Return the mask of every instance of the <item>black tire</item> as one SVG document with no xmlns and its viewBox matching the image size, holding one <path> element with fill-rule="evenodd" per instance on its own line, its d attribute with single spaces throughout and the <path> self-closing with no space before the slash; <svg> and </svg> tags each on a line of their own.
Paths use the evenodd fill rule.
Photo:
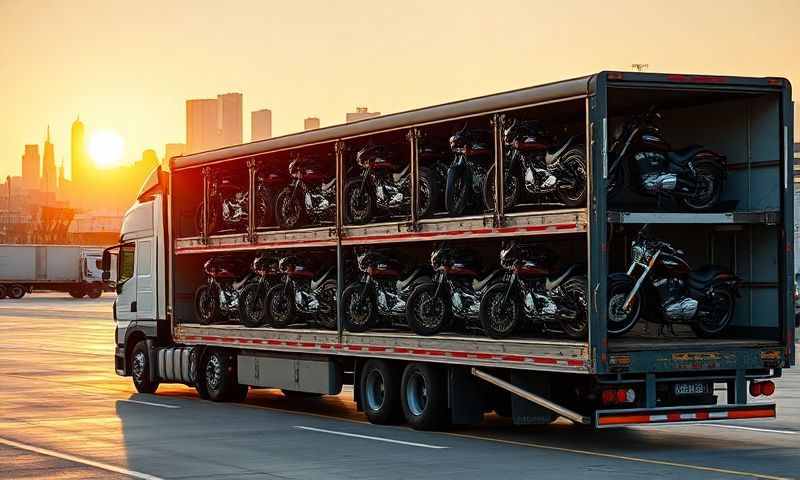
<svg viewBox="0 0 800 480">
<path fill-rule="evenodd" d="M 93 299 L 97 299 L 101 297 L 102 295 L 102 289 L 98 286 L 92 286 L 87 289 L 87 294 L 88 298 Z"/>
<path fill-rule="evenodd" d="M 271 226 L 275 224 L 275 216 L 274 196 L 270 190 L 266 188 L 260 188 L 256 194 L 255 211 L 256 209 L 255 224 L 256 228 L 262 228 Z"/>
<path fill-rule="evenodd" d="M 718 204 L 722 188 L 722 180 L 720 170 L 721 168 L 707 161 L 705 162 L 698 162 L 695 166 L 695 173 L 698 184 L 698 188 L 704 189 L 702 197 L 683 197 L 679 199 L 679 202 L 684 209 L 695 211 L 702 211 L 709 210 Z"/>
<path fill-rule="evenodd" d="M 633 328 L 640 316 L 643 309 L 641 292 L 637 292 L 632 301 L 633 305 L 627 312 L 622 309 L 625 300 L 634 285 L 634 281 L 625 274 L 613 276 L 609 279 L 607 294 L 608 307 L 607 322 L 608 335 L 614 337 L 623 335 Z"/>
<path fill-rule="evenodd" d="M 401 388 L 401 403 L 405 419 L 411 427 L 417 430 L 430 430 L 442 428 L 449 423 L 447 401 L 446 375 L 444 369 L 427 364 L 414 362 L 407 365 L 402 375 Z"/>
<path fill-rule="evenodd" d="M 200 397 L 205 400 L 209 400 L 209 395 L 205 380 L 204 369 L 205 361 L 204 357 L 200 352 L 199 347 L 192 350 L 190 358 L 190 374 L 192 377 L 196 391 Z"/>
<path fill-rule="evenodd" d="M 365 289 L 365 284 L 362 282 L 357 282 L 346 287 L 342 294 L 342 301 L 344 329 L 351 332 L 363 332 L 368 330 L 375 325 L 377 318 L 377 309 L 375 301 L 375 297 L 372 289 L 368 289 L 362 299 L 361 294 Z"/>
<path fill-rule="evenodd" d="M 271 327 L 279 328 L 283 328 L 288 326 L 294 322 L 295 314 L 294 289 L 292 285 L 286 286 L 283 282 L 272 287 L 268 292 L 265 300 L 265 304 L 267 308 L 267 315 L 270 320 Z"/>
<path fill-rule="evenodd" d="M 507 179 L 504 178 L 504 211 L 510 211 L 519 201 L 523 184 L 521 176 L 516 171 L 512 174 L 509 174 Z M 487 172 L 482 185 L 482 193 L 484 205 L 487 211 L 494 212 L 495 208 L 494 203 L 495 192 L 494 173 L 495 167 L 493 164 Z"/>
<path fill-rule="evenodd" d="M 298 201 L 296 194 L 294 199 L 292 196 L 294 189 L 291 187 L 286 187 L 277 196 L 275 202 L 275 218 L 276 222 L 281 229 L 292 229 L 300 227 L 305 224 L 305 211 L 302 202 Z"/>
<path fill-rule="evenodd" d="M 316 316 L 318 324 L 324 328 L 332 330 L 337 329 L 337 311 L 336 302 L 337 286 L 335 280 L 327 280 L 322 286 L 319 295 L 320 307 L 320 311 Z"/>
<path fill-rule="evenodd" d="M 208 228 L 207 235 L 211 235 L 215 233 L 219 227 L 218 212 L 213 207 L 208 210 Z M 195 216 L 195 226 L 198 236 L 202 235 L 203 219 L 203 208 L 204 202 L 201 202 L 196 211 Z"/>
<path fill-rule="evenodd" d="M 81 289 L 73 289 L 68 292 L 69 296 L 73 298 L 79 299 L 84 297 L 85 296 L 85 292 Z"/>
<path fill-rule="evenodd" d="M 698 338 L 714 338 L 722 335 L 730 323 L 734 315 L 735 307 L 735 293 L 728 288 L 720 287 L 714 289 L 714 304 L 712 307 L 712 314 L 716 318 L 705 321 L 701 318 L 690 326 Z"/>
<path fill-rule="evenodd" d="M 585 339 L 588 334 L 588 316 L 587 289 L 587 280 L 584 275 L 572 277 L 564 281 L 561 287 L 564 293 L 568 308 L 575 310 L 576 314 L 575 318 L 561 318 L 561 324 L 562 328 L 569 337 L 575 339 Z"/>
<path fill-rule="evenodd" d="M 374 424 L 390 424 L 399 422 L 403 416 L 400 395 L 400 373 L 397 366 L 384 360 L 376 359 L 369 359 L 361 370 L 359 382 L 360 401 L 362 409 L 370 422 Z"/>
<path fill-rule="evenodd" d="M 207 325 L 211 324 L 217 321 L 221 318 L 221 311 L 218 296 L 213 294 L 211 288 L 207 285 L 201 285 L 195 292 L 194 301 L 195 317 L 200 324 Z"/>
<path fill-rule="evenodd" d="M 266 305 L 265 301 L 267 289 L 262 290 L 262 286 L 258 281 L 247 285 L 240 294 L 239 299 L 239 318 L 242 325 L 252 328 L 264 325 L 266 318 Z"/>
<path fill-rule="evenodd" d="M 8 287 L 7 292 L 8 297 L 12 299 L 20 299 L 24 297 L 26 293 L 26 290 L 24 286 L 19 284 L 13 284 Z"/>
<path fill-rule="evenodd" d="M 6 298 L 7 294 L 7 287 L 4 285 L 0 284 L 0 299 Z"/>
<path fill-rule="evenodd" d="M 136 389 L 139 393 L 144 393 L 151 394 L 156 392 L 160 382 L 150 379 L 151 370 L 150 359 L 147 345 L 145 340 L 140 340 L 133 348 L 131 352 L 129 362 L 131 369 L 132 380 Z"/>
<path fill-rule="evenodd" d="M 421 167 L 419 171 L 419 199 L 417 203 L 417 218 L 426 218 L 431 216 L 440 209 L 441 196 L 442 196 L 439 176 L 432 170 L 426 167 Z"/>
<path fill-rule="evenodd" d="M 568 174 L 568 178 L 560 178 L 556 190 L 556 194 L 561 202 L 567 207 L 576 208 L 586 206 L 587 184 L 587 165 L 585 147 L 581 145 L 576 147 L 569 149 L 560 160 L 562 167 L 562 172 Z M 570 182 L 563 182 L 568 179 Z"/>
<path fill-rule="evenodd" d="M 469 199 L 471 188 L 464 172 L 459 172 L 452 169 L 448 169 L 448 177 L 445 192 L 445 208 L 450 216 L 460 216 L 465 213 Z"/>
<path fill-rule="evenodd" d="M 408 325 L 416 334 L 426 336 L 434 335 L 441 332 L 449 324 L 450 318 L 450 304 L 441 293 L 435 299 L 434 296 L 437 286 L 433 283 L 425 283 L 416 287 L 412 292 L 408 299 L 406 312 Z"/>
<path fill-rule="evenodd" d="M 307 392 L 292 390 L 285 389 L 281 389 L 282 394 L 288 398 L 301 400 L 316 399 L 320 398 L 324 396 L 324 394 L 313 392 Z"/>
<path fill-rule="evenodd" d="M 217 402 L 233 401 L 243 399 L 242 395 L 246 396 L 247 385 L 241 386 L 237 381 L 237 377 L 235 365 L 235 357 L 221 350 L 210 350 L 204 357 L 203 367 L 200 374 L 205 376 L 204 383 L 210 400 Z"/>
<path fill-rule="evenodd" d="M 344 213 L 344 219 L 346 224 L 352 224 L 356 225 L 369 223 L 374 218 L 375 204 L 374 192 L 368 187 L 365 188 L 363 178 L 354 178 L 347 182 L 343 193 L 345 206 Z"/>
<path fill-rule="evenodd" d="M 506 338 L 513 334 L 520 323 L 522 316 L 522 306 L 516 295 L 510 296 L 506 298 L 505 305 L 501 305 L 509 287 L 508 283 L 502 282 L 490 286 L 484 293 L 480 303 L 479 318 L 485 334 L 490 337 L 496 339 Z"/>
</svg>

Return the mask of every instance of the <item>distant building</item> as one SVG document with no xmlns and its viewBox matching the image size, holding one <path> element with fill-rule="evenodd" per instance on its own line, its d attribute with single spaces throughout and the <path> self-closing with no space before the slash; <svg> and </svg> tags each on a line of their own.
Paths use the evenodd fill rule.
<svg viewBox="0 0 800 480">
<path fill-rule="evenodd" d="M 255 141 L 268 139 L 272 137 L 272 112 L 268 109 L 264 109 L 251 112 L 251 141 Z"/>
<path fill-rule="evenodd" d="M 41 183 L 41 190 L 45 192 L 51 192 L 55 193 L 57 189 L 57 172 L 54 155 L 54 146 L 50 140 L 50 129 L 48 125 L 47 135 L 44 146 L 44 153 Z"/>
<path fill-rule="evenodd" d="M 22 183 L 25 189 L 37 189 L 40 187 L 41 167 L 40 162 L 41 162 L 38 145 L 34 144 L 27 144 L 22 158 Z"/>
<path fill-rule="evenodd" d="M 320 119 L 316 117 L 309 117 L 304 119 L 304 130 L 311 130 L 320 128 Z"/>
<path fill-rule="evenodd" d="M 92 166 L 90 162 L 86 147 L 85 136 L 85 127 L 78 116 L 71 126 L 71 152 L 70 165 L 71 169 L 70 176 L 72 183 L 76 185 L 85 185 L 86 181 L 91 177 L 90 170 Z"/>
<path fill-rule="evenodd" d="M 227 93 L 218 96 L 218 127 L 220 139 L 219 147 L 242 144 L 243 139 L 243 112 L 242 103 L 243 95 L 240 93 Z"/>
<path fill-rule="evenodd" d="M 169 143 L 165 145 L 165 150 L 163 167 L 166 168 L 169 166 L 169 162 L 172 157 L 180 156 L 186 154 L 186 144 L 180 143 Z"/>
<path fill-rule="evenodd" d="M 356 112 L 351 112 L 346 114 L 346 122 L 348 123 L 357 121 L 378 116 L 380 115 L 380 112 L 369 112 L 367 107 L 356 107 Z"/>
<path fill-rule="evenodd" d="M 242 143 L 242 93 L 228 93 L 226 94 L 218 95 L 216 99 L 195 99 L 186 101 L 186 153 L 194 153 Z"/>
</svg>

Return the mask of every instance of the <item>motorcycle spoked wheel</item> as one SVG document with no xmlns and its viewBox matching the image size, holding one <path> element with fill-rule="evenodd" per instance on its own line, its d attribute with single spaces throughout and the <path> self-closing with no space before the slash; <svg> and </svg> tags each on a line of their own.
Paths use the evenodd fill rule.
<svg viewBox="0 0 800 480">
<path fill-rule="evenodd" d="M 407 319 L 408 325 L 416 334 L 424 336 L 434 335 L 443 331 L 451 318 L 449 304 L 442 294 L 434 295 L 438 287 L 434 283 L 420 285 L 414 290 L 409 297 L 407 305 Z"/>
<path fill-rule="evenodd" d="M 333 330 L 337 328 L 336 285 L 336 280 L 330 280 L 325 282 L 321 288 L 319 295 L 320 307 L 320 312 L 314 317 L 317 318 L 317 323 L 324 328 Z"/>
<path fill-rule="evenodd" d="M 432 216 L 439 208 L 441 193 L 441 187 L 439 179 L 433 170 L 426 167 L 421 167 L 419 173 L 419 198 L 417 204 L 417 218 L 426 218 Z"/>
<path fill-rule="evenodd" d="M 587 285 L 587 280 L 585 276 L 573 277 L 565 281 L 561 288 L 564 292 L 565 298 L 571 309 L 575 311 L 575 318 L 570 318 L 562 317 L 560 322 L 563 330 L 570 338 L 577 339 L 585 339 L 588 334 L 588 316 L 586 295 Z"/>
<path fill-rule="evenodd" d="M 218 230 L 219 226 L 219 218 L 218 220 L 219 213 L 216 208 L 210 207 L 208 213 L 208 224 L 207 235 L 212 235 Z M 204 202 L 201 202 L 195 213 L 195 224 L 197 235 L 202 235 L 203 229 L 203 212 Z"/>
<path fill-rule="evenodd" d="M 345 222 L 349 224 L 363 224 L 368 223 L 374 218 L 375 202 L 374 194 L 369 187 L 365 187 L 365 183 L 361 177 L 356 179 L 352 179 L 346 184 L 344 192 L 345 212 Z"/>
<path fill-rule="evenodd" d="M 302 226 L 305 222 L 305 212 L 301 200 L 296 197 L 303 195 L 293 195 L 293 188 L 287 187 L 279 193 L 275 201 L 275 216 L 278 226 L 282 229 L 293 229 Z"/>
<path fill-rule="evenodd" d="M 734 315 L 735 301 L 734 293 L 729 288 L 720 288 L 713 291 L 712 296 L 712 301 L 711 310 L 706 318 L 700 318 L 690 326 L 698 338 L 710 338 L 718 336 L 722 334 L 729 324 Z"/>
<path fill-rule="evenodd" d="M 561 162 L 562 166 L 561 170 L 562 174 L 566 174 L 568 178 L 560 178 L 556 190 L 556 195 L 563 204 L 569 207 L 581 207 L 586 205 L 587 180 L 585 148 L 582 146 L 573 148 L 566 152 Z"/>
<path fill-rule="evenodd" d="M 634 285 L 634 281 L 625 275 L 625 278 L 610 278 L 607 294 L 608 307 L 607 320 L 607 328 L 609 336 L 620 336 L 631 330 L 638 320 L 642 311 L 642 296 L 640 291 L 633 298 L 631 307 L 628 312 L 622 308 L 627 297 Z"/>
<path fill-rule="evenodd" d="M 371 289 L 367 289 L 365 295 L 361 293 L 366 291 L 364 282 L 358 282 L 348 286 L 342 293 L 344 329 L 348 331 L 357 333 L 366 331 L 376 323 L 377 311 L 374 294 Z"/>
<path fill-rule="evenodd" d="M 209 325 L 219 320 L 222 316 L 219 301 L 219 296 L 217 290 L 206 285 L 201 285 L 195 292 L 194 300 L 195 316 L 199 323 L 203 325 Z"/>
<path fill-rule="evenodd" d="M 262 228 L 271 226 L 275 224 L 275 214 L 274 197 L 268 189 L 257 192 L 255 199 L 255 212 L 256 210 L 255 222 L 256 228 Z"/>
<path fill-rule="evenodd" d="M 516 171 L 505 176 L 504 181 L 504 211 L 511 210 L 519 201 L 521 194 L 521 185 L 522 187 L 521 176 Z M 493 212 L 495 209 L 494 201 L 495 199 L 494 164 L 489 169 L 485 178 L 484 178 L 482 190 L 484 205 L 488 212 Z"/>
<path fill-rule="evenodd" d="M 267 321 L 266 295 L 268 288 L 262 290 L 258 283 L 251 283 L 244 288 L 241 293 L 239 299 L 239 305 L 240 311 L 239 315 L 241 323 L 247 327 L 258 327 L 264 325 Z"/>
<path fill-rule="evenodd" d="M 695 194 L 687 197 L 683 197 L 679 199 L 679 203 L 685 208 L 690 210 L 699 211 L 707 210 L 714 207 L 718 203 L 722 187 L 722 182 L 717 169 L 713 166 L 707 163 L 699 163 L 695 168 L 697 187 Z"/>
<path fill-rule="evenodd" d="M 445 208 L 450 216 L 459 216 L 464 214 L 467 208 L 469 201 L 469 195 L 471 187 L 468 182 L 464 173 L 455 173 L 451 171 L 447 174 L 453 178 L 449 178 L 445 190 Z"/>
<path fill-rule="evenodd" d="M 480 304 L 479 316 L 480 322 L 485 334 L 491 338 L 500 339 L 509 337 L 516 329 L 520 322 L 522 314 L 522 306 L 519 300 L 516 296 L 510 296 L 504 300 L 509 287 L 508 283 L 497 283 L 488 288 L 484 294 Z"/>
<path fill-rule="evenodd" d="M 265 300 L 265 304 L 267 308 L 267 314 L 270 320 L 271 326 L 278 328 L 284 328 L 295 322 L 296 307 L 294 300 L 294 287 L 281 283 L 272 287 L 268 292 Z"/>
</svg>

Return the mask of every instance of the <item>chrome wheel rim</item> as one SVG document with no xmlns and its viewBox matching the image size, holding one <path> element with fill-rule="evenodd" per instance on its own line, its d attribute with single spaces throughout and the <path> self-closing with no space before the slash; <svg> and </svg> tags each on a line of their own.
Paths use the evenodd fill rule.
<svg viewBox="0 0 800 480">
<path fill-rule="evenodd" d="M 513 300 L 508 299 L 504 308 L 502 304 L 502 293 L 497 293 L 491 300 L 489 312 L 489 323 L 492 329 L 496 332 L 503 334 L 510 332 L 513 328 L 514 324 L 513 320 L 516 314 L 516 306 Z"/>
<path fill-rule="evenodd" d="M 372 370 L 367 376 L 365 388 L 367 406 L 369 410 L 375 412 L 380 410 L 384 406 L 386 392 L 385 391 L 385 381 L 381 373 L 377 370 Z"/>
<path fill-rule="evenodd" d="M 367 324 L 371 315 L 372 306 L 370 297 L 365 295 L 362 299 L 360 292 L 354 292 L 349 303 L 348 308 L 352 325 L 363 326 Z"/>
<path fill-rule="evenodd" d="M 349 207 L 351 214 L 351 220 L 355 222 L 360 222 L 366 220 L 370 200 L 369 195 L 363 187 L 364 186 L 356 186 L 351 193 L 348 200 Z"/>
<path fill-rule="evenodd" d="M 424 377 L 418 372 L 411 373 L 411 375 L 406 384 L 406 404 L 411 414 L 415 416 L 421 416 L 424 412 L 427 406 L 429 398 L 427 384 Z"/>
<path fill-rule="evenodd" d="M 132 373 L 137 383 L 141 383 L 142 382 L 146 364 L 146 358 L 144 352 L 138 352 L 133 356 L 132 369 Z"/>
<path fill-rule="evenodd" d="M 436 329 L 441 325 L 444 314 L 444 305 L 442 299 L 439 297 L 434 297 L 430 292 L 423 292 L 420 296 L 420 300 L 415 309 L 415 315 L 420 325 L 430 329 Z"/>
<path fill-rule="evenodd" d="M 222 375 L 222 365 L 220 360 L 217 355 L 212 355 L 209 359 L 206 366 L 206 384 L 209 389 L 216 390 L 220 386 Z"/>
</svg>

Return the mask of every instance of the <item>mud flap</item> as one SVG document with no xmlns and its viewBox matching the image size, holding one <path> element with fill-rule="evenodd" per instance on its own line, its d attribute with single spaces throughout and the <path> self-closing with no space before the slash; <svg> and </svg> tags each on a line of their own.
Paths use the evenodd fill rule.
<svg viewBox="0 0 800 480">
<path fill-rule="evenodd" d="M 486 409 L 485 402 L 485 384 L 469 373 L 469 370 L 462 368 L 448 368 L 448 401 L 451 418 L 451 423 L 457 425 L 475 425 L 480 423 L 483 418 L 483 414 Z"/>
<path fill-rule="evenodd" d="M 511 395 L 512 418 L 515 425 L 538 425 L 551 423 L 556 418 L 556 414 L 545 408 L 517 395 Z M 546 374 L 536 372 L 512 371 L 510 378 L 510 383 L 525 390 L 548 399 L 550 398 L 550 385 Z"/>
</svg>

